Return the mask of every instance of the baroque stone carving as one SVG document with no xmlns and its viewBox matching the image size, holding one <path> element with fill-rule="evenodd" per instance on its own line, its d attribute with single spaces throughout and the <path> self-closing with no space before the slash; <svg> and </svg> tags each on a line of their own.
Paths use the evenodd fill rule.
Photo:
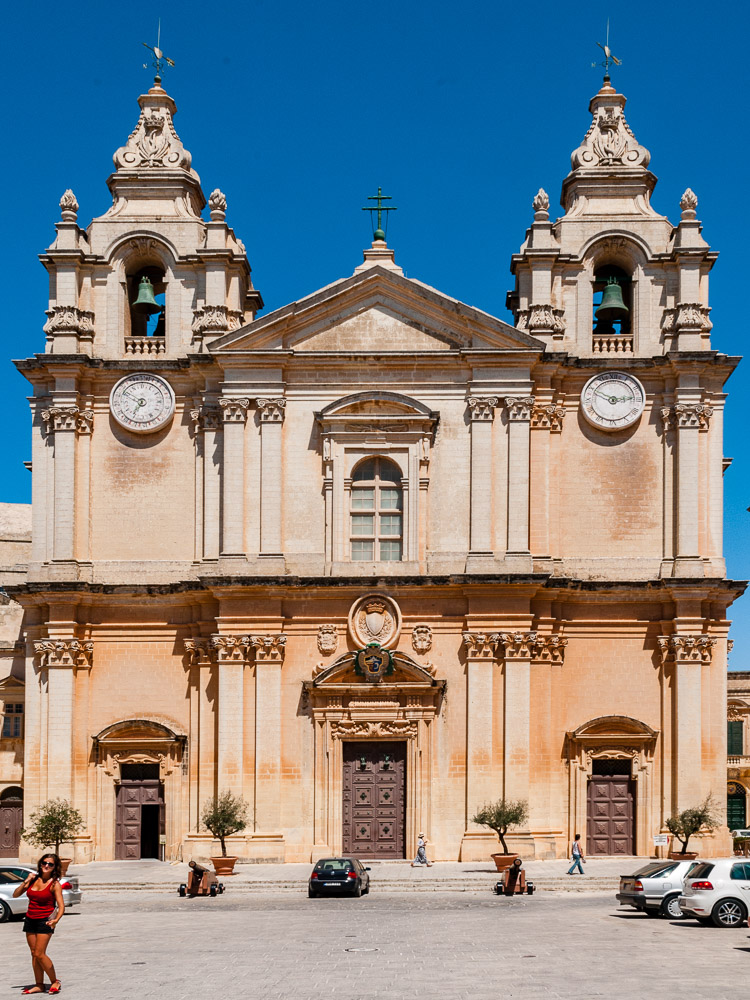
<svg viewBox="0 0 750 1000">
<path fill-rule="evenodd" d="M 707 332 L 711 330 L 713 325 L 709 318 L 711 308 L 700 303 L 680 303 L 677 307 L 664 310 L 662 320 L 662 331 L 668 335 L 674 335 L 683 332 Z"/>
<path fill-rule="evenodd" d="M 335 740 L 348 739 L 353 737 L 364 738 L 405 737 L 411 739 L 416 738 L 418 733 L 418 725 L 416 721 L 404 720 L 374 721 L 359 721 L 337 720 L 331 722 L 331 738 Z"/>
<path fill-rule="evenodd" d="M 516 397 L 510 396 L 505 398 L 504 401 L 507 411 L 507 416 L 509 421 L 529 421 L 531 418 L 531 414 L 535 401 L 535 396 Z"/>
<path fill-rule="evenodd" d="M 535 213 L 547 215 L 550 203 L 549 197 L 546 191 L 541 187 L 531 203 Z"/>
<path fill-rule="evenodd" d="M 261 422 L 283 422 L 286 403 L 286 399 L 282 397 L 273 399 L 267 398 L 257 398 L 258 411 Z"/>
<path fill-rule="evenodd" d="M 657 642 L 663 660 L 672 659 L 683 661 L 702 662 L 710 662 L 712 655 L 713 649 L 717 642 L 717 638 L 704 635 L 671 635 L 658 637 Z"/>
<path fill-rule="evenodd" d="M 82 310 L 76 307 L 58 305 L 46 311 L 48 319 L 43 328 L 43 332 L 50 336 L 72 333 L 84 339 L 92 339 L 94 334 L 94 312 Z"/>
<path fill-rule="evenodd" d="M 208 201 L 211 219 L 213 221 L 224 221 L 227 206 L 227 201 L 225 196 L 221 190 L 217 188 L 210 193 Z"/>
<path fill-rule="evenodd" d="M 556 404 L 538 404 L 533 406 L 531 416 L 531 427 L 536 428 L 549 429 L 550 431 L 559 433 L 562 429 L 562 424 L 566 411 L 563 406 Z"/>
<path fill-rule="evenodd" d="M 73 431 L 80 434 L 87 434 L 92 431 L 94 414 L 92 410 L 80 408 L 76 406 L 53 406 L 42 411 L 42 418 L 46 425 L 48 434 L 60 431 Z"/>
<path fill-rule="evenodd" d="M 250 403 L 249 398 L 223 398 L 219 400 L 219 406 L 221 407 L 222 419 L 224 423 L 243 423 L 246 421 L 247 413 Z"/>
<path fill-rule="evenodd" d="M 430 626 L 425 624 L 419 624 L 412 627 L 412 647 L 418 653 L 423 655 L 430 651 L 432 647 L 432 630 Z"/>
<path fill-rule="evenodd" d="M 204 665 L 211 664 L 215 659 L 216 648 L 212 643 L 211 639 L 205 638 L 192 637 L 184 639 L 184 648 L 190 662 L 197 665 Z"/>
<path fill-rule="evenodd" d="M 212 635 L 210 642 L 216 653 L 219 662 L 236 661 L 247 661 L 249 649 L 251 648 L 251 637 L 248 635 Z"/>
<path fill-rule="evenodd" d="M 93 642 L 76 639 L 49 639 L 34 642 L 34 649 L 41 666 L 48 667 L 69 667 L 79 669 L 90 669 L 92 665 L 93 651 L 94 646 Z"/>
<path fill-rule="evenodd" d="M 694 428 L 707 429 L 713 411 L 712 407 L 703 404 L 691 403 L 679 403 L 674 405 L 673 410 L 674 419 L 678 428 Z"/>
<path fill-rule="evenodd" d="M 194 310 L 192 327 L 193 335 L 202 336 L 206 334 L 222 334 L 239 328 L 244 320 L 244 313 L 232 310 L 223 305 L 211 305 Z"/>
<path fill-rule="evenodd" d="M 200 408 L 195 408 L 190 410 L 190 417 L 193 424 L 193 429 L 196 434 L 202 431 L 215 431 L 219 429 L 221 425 L 221 415 L 217 409 L 213 407 L 204 407 Z"/>
<path fill-rule="evenodd" d="M 165 95 L 147 95 L 141 99 L 141 114 L 134 130 L 128 138 L 126 145 L 118 149 L 113 156 L 116 169 L 149 168 L 172 168 L 190 170 L 191 162 L 191 155 L 184 147 L 176 132 L 172 117 L 174 106 L 169 98 Z"/>
<path fill-rule="evenodd" d="M 386 595 L 371 592 L 355 601 L 350 610 L 348 621 L 350 634 L 354 642 L 359 648 L 374 642 L 386 648 L 391 648 L 396 644 L 401 628 L 401 612 L 395 601 Z"/>
<path fill-rule="evenodd" d="M 320 652 L 324 655 L 330 655 L 336 650 L 338 643 L 338 631 L 336 626 L 331 624 L 324 624 L 319 626 L 317 637 L 317 645 Z"/>
<path fill-rule="evenodd" d="M 680 200 L 680 206 L 683 219 L 695 219 L 698 199 L 693 190 L 687 187 Z"/>
<path fill-rule="evenodd" d="M 79 204 L 74 194 L 71 189 L 66 189 L 61 198 L 59 204 L 61 210 L 63 222 L 75 222 L 77 219 L 77 215 L 79 208 Z"/>
<path fill-rule="evenodd" d="M 590 167 L 605 167 L 620 164 L 627 167 L 640 166 L 646 168 L 650 160 L 650 152 L 638 143 L 624 116 L 625 97 L 616 93 L 613 88 L 605 86 L 592 101 L 592 122 L 581 145 L 571 155 L 571 169 Z"/>
<path fill-rule="evenodd" d="M 494 396 L 483 397 L 471 396 L 467 399 L 471 421 L 492 421 L 494 418 L 494 412 L 495 408 L 498 404 L 498 397 Z"/>
<path fill-rule="evenodd" d="M 559 335 L 563 334 L 565 329 L 564 316 L 564 311 L 547 304 L 532 304 L 528 309 L 520 310 L 518 314 L 518 327 L 527 330 L 530 334 L 541 333 L 547 333 Z"/>
<path fill-rule="evenodd" d="M 467 658 L 472 659 L 485 659 L 494 658 L 500 637 L 500 633 L 468 632 L 463 632 L 463 642 L 467 651 Z"/>
<path fill-rule="evenodd" d="M 513 632 L 501 632 L 498 636 L 498 642 L 504 648 L 505 659 L 531 659 L 538 640 L 538 633 L 535 631 L 515 631 Z"/>
<path fill-rule="evenodd" d="M 271 660 L 279 661 L 283 659 L 287 640 L 287 635 L 283 634 L 269 634 L 267 635 L 255 635 L 251 636 L 251 644 L 255 651 L 256 660 L 264 661 Z"/>
</svg>

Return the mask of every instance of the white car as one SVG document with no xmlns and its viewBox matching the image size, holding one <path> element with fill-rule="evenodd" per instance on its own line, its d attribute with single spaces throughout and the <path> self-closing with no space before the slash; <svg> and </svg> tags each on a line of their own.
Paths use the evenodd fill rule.
<svg viewBox="0 0 750 1000">
<path fill-rule="evenodd" d="M 37 869 L 21 865 L 0 866 L 0 922 L 8 921 L 13 916 L 20 916 L 25 915 L 29 901 L 26 894 L 13 898 L 15 887 Z M 64 876 L 61 881 L 61 887 L 63 891 L 63 898 L 66 908 L 79 904 L 82 897 L 77 878 Z"/>
<path fill-rule="evenodd" d="M 686 916 L 695 918 L 701 922 L 728 928 L 741 926 L 747 920 L 750 909 L 750 861 L 744 861 L 736 857 L 699 862 L 683 882 L 683 891 L 679 899 L 679 907 Z"/>
</svg>

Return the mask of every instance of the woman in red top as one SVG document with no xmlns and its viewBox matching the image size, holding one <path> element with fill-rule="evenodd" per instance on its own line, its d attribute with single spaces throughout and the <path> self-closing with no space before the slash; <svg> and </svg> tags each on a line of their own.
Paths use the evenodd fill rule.
<svg viewBox="0 0 750 1000">
<path fill-rule="evenodd" d="M 13 894 L 15 898 L 26 892 L 29 902 L 23 927 L 31 953 L 35 984 L 22 990 L 23 994 L 44 993 L 44 973 L 50 978 L 49 994 L 58 994 L 61 990 L 61 983 L 56 977 L 54 966 L 46 951 L 51 936 L 64 911 L 64 902 L 60 884 L 61 866 L 59 857 L 55 854 L 45 854 L 39 860 L 37 870 L 15 889 Z"/>
</svg>

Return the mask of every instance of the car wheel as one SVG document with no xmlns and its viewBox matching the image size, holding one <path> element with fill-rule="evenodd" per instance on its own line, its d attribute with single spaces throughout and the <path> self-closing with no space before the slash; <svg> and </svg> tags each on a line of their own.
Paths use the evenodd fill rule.
<svg viewBox="0 0 750 1000">
<path fill-rule="evenodd" d="M 357 898 L 361 897 L 362 893 L 362 889 L 361 884 L 358 884 L 354 890 L 353 894 L 355 898 Z"/>
<path fill-rule="evenodd" d="M 186 895 L 186 885 L 182 883 L 179 887 L 178 892 L 180 897 L 185 897 Z"/>
<path fill-rule="evenodd" d="M 679 898 L 678 894 L 673 894 L 665 897 L 662 902 L 660 912 L 661 916 L 668 919 L 684 919 L 685 915 L 679 905 Z"/>
<path fill-rule="evenodd" d="M 5 922 L 10 920 L 12 913 L 10 909 L 7 904 L 0 900 L 0 923 Z"/>
<path fill-rule="evenodd" d="M 712 911 L 712 918 L 715 925 L 719 927 L 727 928 L 738 927 L 747 919 L 747 911 L 743 904 L 739 901 L 734 899 L 726 899 L 718 902 L 714 907 Z"/>
<path fill-rule="evenodd" d="M 308 886 L 308 897 L 311 898 L 316 898 L 318 894 L 310 888 Z"/>
<path fill-rule="evenodd" d="M 217 894 L 217 887 L 216 885 L 212 885 L 211 887 L 210 885 L 209 893 L 211 897 L 215 897 Z"/>
</svg>

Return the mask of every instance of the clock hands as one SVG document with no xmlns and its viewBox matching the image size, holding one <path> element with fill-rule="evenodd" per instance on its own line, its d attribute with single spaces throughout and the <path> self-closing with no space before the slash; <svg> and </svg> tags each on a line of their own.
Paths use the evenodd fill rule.
<svg viewBox="0 0 750 1000">
<path fill-rule="evenodd" d="M 619 402 L 631 401 L 635 398 L 633 395 L 620 397 L 612 396 L 596 391 L 595 390 L 594 394 L 602 398 L 606 399 L 609 403 L 613 405 Z"/>
</svg>

